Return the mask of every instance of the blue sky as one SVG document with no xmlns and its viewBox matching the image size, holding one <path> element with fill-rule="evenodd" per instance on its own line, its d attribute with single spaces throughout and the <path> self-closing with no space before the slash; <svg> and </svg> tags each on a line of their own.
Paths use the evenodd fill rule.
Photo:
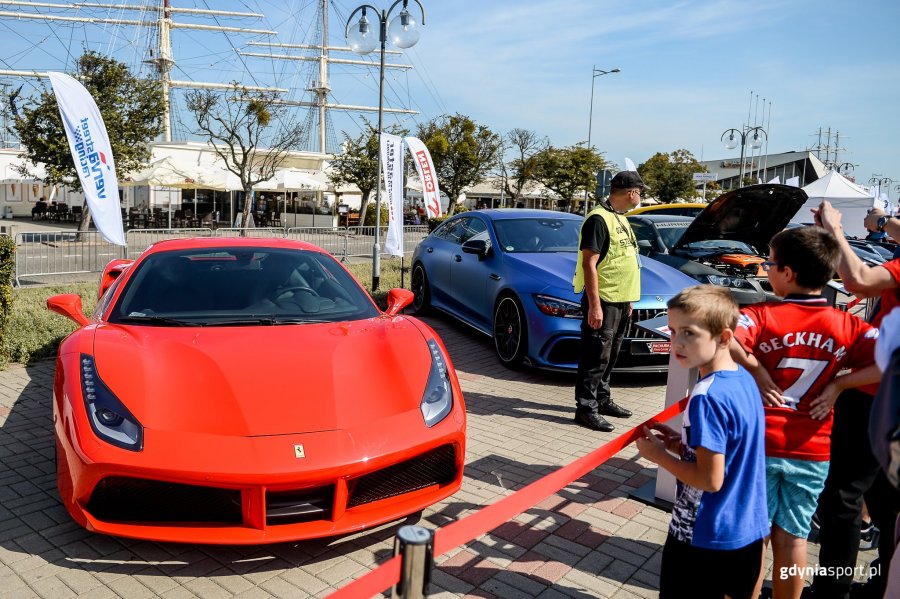
<svg viewBox="0 0 900 599">
<path fill-rule="evenodd" d="M 900 2 L 874 0 L 857 6 L 832 0 L 807 0 L 742 2 L 734 0 L 625 2 L 577 0 L 424 0 L 428 17 L 419 43 L 405 54 L 388 60 L 414 64 L 413 72 L 387 72 L 386 105 L 410 105 L 422 114 L 399 119 L 407 127 L 449 111 L 463 113 L 501 133 L 516 127 L 534 130 L 558 146 L 587 140 L 592 67 L 622 71 L 596 78 L 591 142 L 621 167 L 626 156 L 640 163 L 656 152 L 686 148 L 699 158 L 738 158 L 738 150 L 726 151 L 718 139 L 727 128 L 739 128 L 749 120 L 768 126 L 770 152 L 801 150 L 816 144 L 818 128 L 840 131 L 841 161 L 856 164 L 855 176 L 864 183 L 874 174 L 895 179 L 892 188 L 900 183 L 898 98 L 900 94 Z M 85 45 L 139 66 L 151 42 L 143 28 L 58 25 L 3 19 L 5 50 L 0 68 L 64 69 Z M 235 50 L 260 37 L 176 30 L 173 34 L 177 78 L 219 81 L 242 80 L 291 87 L 298 99 L 312 74 L 313 64 L 239 57 Z M 286 2 L 173 0 L 174 5 L 265 12 L 265 19 L 244 24 L 278 31 L 279 43 L 309 43 L 314 36 L 316 0 L 291 0 Z M 377 105 L 377 70 L 360 67 L 334 67 L 331 80 L 335 100 L 346 103 Z M 359 3 L 336 0 L 330 3 L 329 43 L 343 46 L 343 21 Z M 334 113 L 336 132 L 358 133 L 361 119 Z M 208 23 L 208 19 L 183 16 L 179 20 Z M 759 94 L 758 111 L 751 94 Z M 92 16 L 116 16 L 93 11 Z"/>
</svg>

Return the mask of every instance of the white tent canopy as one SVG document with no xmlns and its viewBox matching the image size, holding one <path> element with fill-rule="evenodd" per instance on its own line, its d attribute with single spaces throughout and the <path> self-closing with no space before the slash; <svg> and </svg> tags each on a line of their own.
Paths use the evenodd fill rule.
<svg viewBox="0 0 900 599">
<path fill-rule="evenodd" d="M 323 191 L 328 189 L 328 183 L 324 173 L 320 172 L 316 174 L 311 172 L 298 169 L 290 169 L 277 170 L 274 179 L 277 183 L 278 189 L 287 190 L 304 190 Z"/>
<path fill-rule="evenodd" d="M 823 201 L 829 201 L 842 215 L 842 222 L 844 230 L 847 234 L 859 237 L 865 237 L 867 232 L 863 224 L 864 217 L 868 211 L 876 205 L 874 197 L 861 187 L 853 183 L 836 171 L 829 171 L 826 175 L 803 188 L 809 198 L 793 218 L 792 222 L 805 223 L 811 223 L 813 218 L 811 211 L 818 208 Z"/>
<path fill-rule="evenodd" d="M 194 165 L 179 164 L 172 158 L 167 156 L 152 162 L 145 168 L 137 172 L 129 174 L 122 183 L 126 185 L 143 185 L 189 189 L 213 189 L 224 190 L 229 189 L 228 172 L 223 169 Z"/>
</svg>

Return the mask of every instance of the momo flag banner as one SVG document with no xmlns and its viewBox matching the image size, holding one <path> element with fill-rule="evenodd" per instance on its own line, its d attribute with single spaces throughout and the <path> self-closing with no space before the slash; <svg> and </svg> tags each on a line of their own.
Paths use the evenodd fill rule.
<svg viewBox="0 0 900 599">
<path fill-rule="evenodd" d="M 403 240 L 403 139 L 398 136 L 381 132 L 380 141 L 381 162 L 383 170 L 384 186 L 388 203 L 389 211 L 388 229 L 385 241 L 385 252 L 390 255 L 402 257 L 404 253 Z"/>
<path fill-rule="evenodd" d="M 49 75 L 57 101 L 72 155 L 89 210 L 96 228 L 108 242 L 122 246 L 126 244 L 120 209 L 119 192 L 112 151 L 107 132 L 98 108 L 90 94 L 77 80 L 63 73 L 50 72 Z"/>
<path fill-rule="evenodd" d="M 433 161 L 427 148 L 421 140 L 412 136 L 404 138 L 413 157 L 422 186 L 422 193 L 427 217 L 433 218 L 440 217 L 442 213 L 439 187 Z"/>
</svg>

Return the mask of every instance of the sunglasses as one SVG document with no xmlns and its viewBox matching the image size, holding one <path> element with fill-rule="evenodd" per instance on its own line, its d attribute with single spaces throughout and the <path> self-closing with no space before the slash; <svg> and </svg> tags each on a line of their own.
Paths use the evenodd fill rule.
<svg viewBox="0 0 900 599">
<path fill-rule="evenodd" d="M 769 261 L 765 261 L 761 263 L 761 266 L 764 272 L 768 272 L 772 267 L 776 267 L 778 265 L 777 262 Z"/>
</svg>

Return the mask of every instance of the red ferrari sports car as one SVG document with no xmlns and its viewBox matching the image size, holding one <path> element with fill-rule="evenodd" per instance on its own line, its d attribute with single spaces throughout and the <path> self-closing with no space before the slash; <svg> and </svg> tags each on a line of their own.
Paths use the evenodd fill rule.
<svg viewBox="0 0 900 599">
<path fill-rule="evenodd" d="M 411 291 L 392 289 L 383 314 L 351 274 L 330 255 L 310 244 L 281 239 L 212 238 L 163 241 L 152 246 L 135 261 L 115 260 L 102 273 L 98 308 L 90 318 L 84 316 L 78 295 L 58 295 L 47 300 L 48 308 L 75 320 L 81 327 L 62 341 L 57 357 L 53 409 L 57 454 L 58 486 L 63 503 L 76 521 L 95 532 L 160 541 L 243 544 L 276 542 L 342 534 L 402 518 L 453 494 L 461 486 L 465 451 L 465 407 L 458 380 L 444 345 L 431 327 L 399 312 L 413 300 Z"/>
</svg>

